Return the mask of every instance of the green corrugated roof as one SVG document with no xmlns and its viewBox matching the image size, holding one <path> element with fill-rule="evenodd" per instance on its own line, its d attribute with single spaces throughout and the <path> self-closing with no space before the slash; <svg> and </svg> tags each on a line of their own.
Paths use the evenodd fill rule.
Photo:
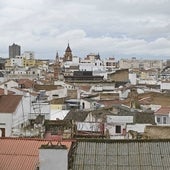
<svg viewBox="0 0 170 170">
<path fill-rule="evenodd" d="M 169 170 L 170 168 L 170 140 L 123 140 L 125 141 L 119 140 L 104 140 L 100 139 L 96 140 L 78 140 L 76 147 L 72 155 L 74 157 L 72 170 L 100 170 L 98 169 L 105 170 L 143 170 L 162 170 L 160 169 Z"/>
</svg>

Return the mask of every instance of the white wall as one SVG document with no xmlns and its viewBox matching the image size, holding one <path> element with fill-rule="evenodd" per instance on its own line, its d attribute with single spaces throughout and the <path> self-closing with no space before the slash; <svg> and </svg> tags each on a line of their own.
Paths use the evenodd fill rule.
<svg viewBox="0 0 170 170">
<path fill-rule="evenodd" d="M 32 51 L 26 51 L 21 55 L 27 59 L 34 59 L 35 57 L 34 52 Z"/>
<path fill-rule="evenodd" d="M 146 126 L 151 125 L 152 124 L 135 124 L 131 125 L 133 124 L 129 125 L 131 124 L 127 125 L 127 132 L 130 130 L 136 131 L 140 133 L 143 133 Z"/>
<path fill-rule="evenodd" d="M 129 88 L 128 90 L 122 91 L 117 91 L 119 92 L 119 96 L 120 100 L 122 99 L 126 99 L 127 98 L 129 93 L 130 93 L 130 92 Z"/>
<path fill-rule="evenodd" d="M 0 77 L 0 83 L 2 83 L 6 80 L 5 79 L 4 77 Z"/>
<path fill-rule="evenodd" d="M 105 127 L 105 132 L 107 128 L 108 132 L 109 130 L 110 139 L 120 139 L 124 138 L 123 131 L 125 128 L 126 130 L 126 124 L 124 123 L 115 123 L 113 124 L 106 124 Z M 121 126 L 121 133 L 116 133 L 116 126 Z"/>
<path fill-rule="evenodd" d="M 14 127 L 14 128 L 21 125 L 23 123 L 27 121 L 28 119 L 28 112 L 26 112 L 26 106 L 29 104 L 25 102 L 25 105 L 23 99 L 23 97 L 20 103 L 19 103 L 17 108 L 13 114 L 12 115 L 12 127 Z"/>
<path fill-rule="evenodd" d="M 47 148 L 49 149 L 39 149 L 39 156 L 40 166 L 40 170 L 67 170 L 68 168 L 68 151 L 65 149 L 51 149 Z"/>
<path fill-rule="evenodd" d="M 155 123 L 158 125 L 170 125 L 170 114 L 168 115 L 155 115 Z M 157 121 L 157 118 L 160 118 L 160 122 Z M 166 123 L 164 123 L 164 117 L 166 119 Z"/>
<path fill-rule="evenodd" d="M 143 68 L 144 66 L 144 69 L 153 68 L 158 68 L 162 69 L 163 67 L 163 60 L 142 60 L 138 59 L 140 60 L 134 59 L 120 59 L 119 62 L 119 67 L 122 68 L 140 68 L 141 64 Z"/>
<path fill-rule="evenodd" d="M 89 60 L 82 60 L 82 61 L 79 65 L 79 70 L 82 71 L 97 71 L 95 72 L 100 71 L 101 72 L 106 71 L 106 70 L 102 61 L 100 60 L 93 60 L 95 61 Z"/>
<path fill-rule="evenodd" d="M 28 73 L 27 72 L 26 70 L 15 70 L 14 69 L 13 74 L 19 75 L 23 75 L 24 73 L 24 75 Z"/>
<path fill-rule="evenodd" d="M 67 89 L 65 90 L 70 89 L 74 89 L 74 85 L 67 84 L 63 81 L 58 81 L 58 80 L 54 82 L 54 85 L 60 85 L 65 88 Z"/>
<path fill-rule="evenodd" d="M 99 127 L 101 127 L 99 122 L 76 122 L 78 132 L 79 131 L 86 131 L 97 132 L 101 132 L 101 128 Z"/>
<path fill-rule="evenodd" d="M 55 119 L 63 120 L 67 114 L 68 114 L 69 110 L 63 110 L 55 109 L 55 108 L 51 106 L 50 115 L 50 120 L 57 120 Z"/>
<path fill-rule="evenodd" d="M 45 119 L 50 119 L 50 104 L 48 103 L 38 102 L 34 102 L 36 103 L 33 103 L 31 108 L 31 112 L 29 116 L 29 118 L 32 117 L 30 118 L 35 119 L 39 114 L 44 115 L 45 115 Z"/>
<path fill-rule="evenodd" d="M 160 86 L 161 90 L 170 90 L 170 82 L 161 82 L 161 84 L 160 85 L 162 86 Z"/>
<path fill-rule="evenodd" d="M 82 71 L 93 71 L 93 64 L 91 63 L 80 63 L 79 66 L 79 70 Z"/>
<path fill-rule="evenodd" d="M 104 70 L 95 70 L 97 71 L 93 71 L 93 76 L 103 76 L 104 79 L 107 80 L 108 76 L 107 72 Z"/>
<path fill-rule="evenodd" d="M 8 137 L 12 135 L 12 131 L 11 133 L 12 128 L 17 129 L 21 127 L 21 123 L 22 124 L 27 122 L 29 117 L 30 109 L 29 99 L 24 97 L 22 97 L 22 99 L 18 105 L 14 113 L 0 113 L 0 128 L 5 128 L 6 130 L 6 136 L 8 136 Z M 5 123 L 5 125 L 1 125 L 3 124 Z"/>
<path fill-rule="evenodd" d="M 137 81 L 136 73 L 129 73 L 129 78 L 130 82 L 132 85 L 136 85 Z"/>
<path fill-rule="evenodd" d="M 12 66 L 21 66 L 22 68 L 23 64 L 23 57 L 21 56 L 16 56 L 16 58 L 10 58 L 11 67 Z"/>
<path fill-rule="evenodd" d="M 155 80 L 138 80 L 138 84 L 148 84 L 155 85 L 159 83 Z"/>
<path fill-rule="evenodd" d="M 54 95 L 58 95 L 58 98 L 66 97 L 67 95 L 67 89 L 65 88 L 61 88 L 63 89 L 59 89 L 50 91 L 46 91 L 46 95 L 48 96 L 48 100 L 52 100 L 54 98 L 56 98 L 52 96 Z"/>
<path fill-rule="evenodd" d="M 18 83 L 12 80 L 11 81 L 5 82 L 5 83 L 0 85 L 0 88 L 3 88 L 4 90 L 4 84 L 7 84 L 7 89 L 9 89 L 9 90 L 13 87 L 18 87 Z"/>
<path fill-rule="evenodd" d="M 125 137 L 126 127 L 127 123 L 133 123 L 133 116 L 116 116 L 108 115 L 107 118 L 107 122 L 105 126 L 105 130 L 106 128 L 109 132 L 110 138 L 113 139 L 121 139 Z M 121 133 L 116 133 L 116 126 L 121 126 Z"/>
<path fill-rule="evenodd" d="M 96 121 L 91 112 L 87 115 L 87 116 L 84 122 L 96 122 Z"/>
<path fill-rule="evenodd" d="M 5 137 L 10 137 L 11 136 L 12 124 L 12 114 L 8 113 L 0 113 L 0 128 L 5 128 Z"/>
<path fill-rule="evenodd" d="M 88 101 L 81 99 L 80 102 L 80 106 L 82 110 L 83 108 L 83 102 L 84 104 L 84 109 L 91 109 L 91 103 Z"/>
<path fill-rule="evenodd" d="M 78 65 L 79 63 L 80 58 L 76 56 L 73 56 L 72 58 L 72 62 L 75 66 L 75 64 Z"/>
</svg>

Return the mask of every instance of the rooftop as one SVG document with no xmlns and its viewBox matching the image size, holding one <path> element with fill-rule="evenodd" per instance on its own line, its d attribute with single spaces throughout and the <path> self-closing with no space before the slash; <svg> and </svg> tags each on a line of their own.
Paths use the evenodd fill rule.
<svg viewBox="0 0 170 170">
<path fill-rule="evenodd" d="M 158 114 L 161 115 L 159 114 L 166 115 L 170 114 L 170 107 L 166 106 L 168 107 L 162 107 L 155 112 L 155 114 Z"/>
<path fill-rule="evenodd" d="M 26 79 L 20 79 L 19 81 L 18 79 L 18 84 L 23 88 L 32 88 L 34 83 L 32 80 Z"/>
<path fill-rule="evenodd" d="M 18 106 L 18 105 L 22 99 L 22 96 L 20 95 L 4 95 L 0 96 L 0 113 L 14 113 L 16 109 Z"/>
<path fill-rule="evenodd" d="M 5 90 L 2 88 L 0 88 L 0 95 L 4 95 L 5 93 L 4 94 Z M 7 93 L 12 95 L 13 93 L 14 95 L 14 92 L 7 90 Z"/>
<path fill-rule="evenodd" d="M 36 139 L 16 138 L 0 138 L 0 169 L 3 170 L 27 170 L 35 170 L 39 162 L 39 149 L 41 146 L 42 145 L 47 145 L 49 141 L 47 140 Z M 66 145 L 67 148 L 70 149 L 72 141 L 62 141 L 61 143 L 62 145 Z M 57 145 L 58 142 L 56 141 L 51 141 L 53 145 Z"/>
<path fill-rule="evenodd" d="M 85 120 L 89 112 L 87 111 L 76 111 L 72 110 L 65 116 L 64 120 L 69 120 L 80 121 L 81 122 Z"/>
<path fill-rule="evenodd" d="M 119 170 L 117 169 L 125 170 L 129 169 L 130 170 L 137 170 L 141 169 L 150 170 L 161 170 L 166 169 L 166 170 L 170 169 L 170 140 L 113 140 L 102 140 L 100 139 L 96 140 L 92 139 L 84 140 L 80 140 L 76 142 L 76 146 L 75 150 L 73 154 L 74 160 L 71 165 L 70 169 L 77 170 L 83 170 L 87 169 L 91 170 L 94 169 L 107 170 Z"/>
<path fill-rule="evenodd" d="M 35 83 L 34 88 L 35 91 L 44 90 L 48 91 L 57 90 L 62 88 L 62 86 L 58 85 L 42 85 L 36 84 Z"/>
</svg>

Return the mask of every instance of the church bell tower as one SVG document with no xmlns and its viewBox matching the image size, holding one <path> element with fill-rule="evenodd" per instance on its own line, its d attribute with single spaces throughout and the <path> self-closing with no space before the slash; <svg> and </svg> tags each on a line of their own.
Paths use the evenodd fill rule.
<svg viewBox="0 0 170 170">
<path fill-rule="evenodd" d="M 69 45 L 69 42 L 68 45 L 65 51 L 64 57 L 63 60 L 64 62 L 68 61 L 72 61 L 72 56 L 73 58 L 72 53 L 72 51 Z"/>
</svg>

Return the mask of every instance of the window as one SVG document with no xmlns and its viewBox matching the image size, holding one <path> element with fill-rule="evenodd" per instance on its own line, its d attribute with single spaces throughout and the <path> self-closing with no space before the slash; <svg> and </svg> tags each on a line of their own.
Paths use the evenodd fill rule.
<svg viewBox="0 0 170 170">
<path fill-rule="evenodd" d="M 157 123 L 160 123 L 161 119 L 160 121 L 160 117 L 157 117 Z"/>
<path fill-rule="evenodd" d="M 83 110 L 85 107 L 85 103 L 83 101 L 82 106 Z"/>
<path fill-rule="evenodd" d="M 166 124 L 166 117 L 163 117 L 163 124 Z"/>
<path fill-rule="evenodd" d="M 121 126 L 120 125 L 116 125 L 115 133 L 121 133 Z"/>
<path fill-rule="evenodd" d="M 5 137 L 5 128 L 0 128 L 0 137 Z"/>
</svg>

